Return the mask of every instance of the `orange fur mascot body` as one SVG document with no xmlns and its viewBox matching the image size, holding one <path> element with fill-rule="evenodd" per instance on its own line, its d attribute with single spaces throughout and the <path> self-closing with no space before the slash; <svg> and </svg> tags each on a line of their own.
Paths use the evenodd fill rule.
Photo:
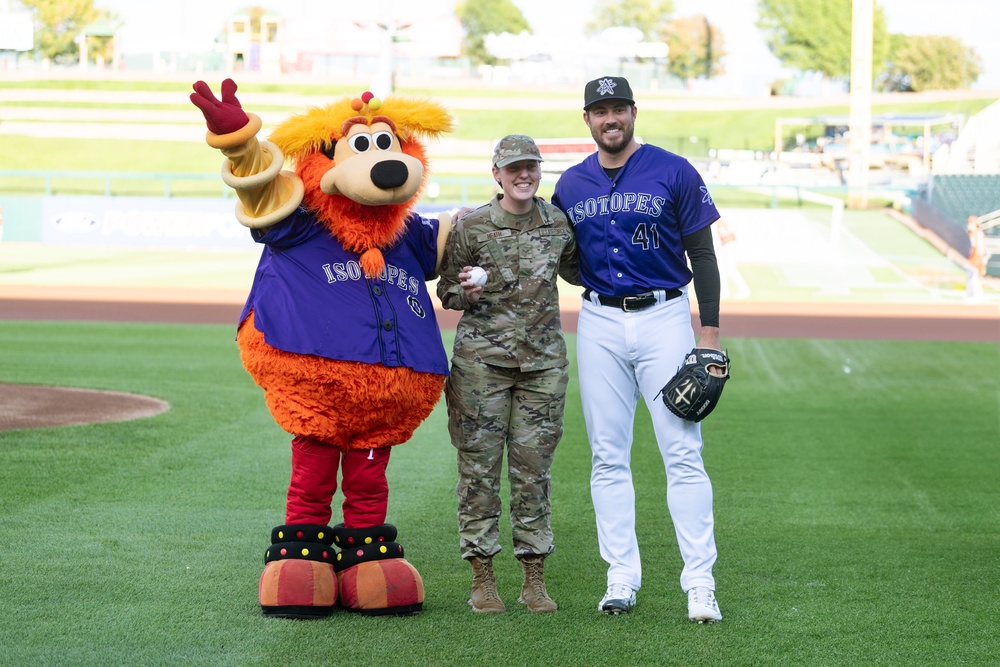
<svg viewBox="0 0 1000 667">
<path fill-rule="evenodd" d="M 244 366 L 264 392 L 272 417 L 293 436 L 291 481 L 288 490 L 285 523 L 273 529 L 259 586 L 260 604 L 265 615 L 298 618 L 322 618 L 338 606 L 368 614 L 411 614 L 421 610 L 425 591 L 419 574 L 404 557 L 393 526 L 385 523 L 388 495 L 386 472 L 391 447 L 407 441 L 439 400 L 447 372 L 447 359 L 425 281 L 434 278 L 450 225 L 447 220 L 427 220 L 413 213 L 413 205 L 424 184 L 427 160 L 421 140 L 451 130 L 452 118 L 443 108 L 429 101 L 390 97 L 383 102 L 368 93 L 288 118 L 262 143 L 255 137 L 263 125 L 257 115 L 245 113 L 236 97 L 236 83 L 225 80 L 218 100 L 203 81 L 196 82 L 191 100 L 203 112 L 208 128 L 207 142 L 226 156 L 221 177 L 238 193 L 237 218 L 264 248 L 236 337 Z M 330 527 L 332 501 L 339 484 L 343 495 L 343 523 Z M 286 157 L 294 162 L 294 172 L 281 170 Z"/>
</svg>

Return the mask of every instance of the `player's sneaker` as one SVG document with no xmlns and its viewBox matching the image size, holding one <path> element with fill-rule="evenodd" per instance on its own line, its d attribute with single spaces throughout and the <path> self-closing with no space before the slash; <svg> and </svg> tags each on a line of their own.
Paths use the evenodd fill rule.
<svg viewBox="0 0 1000 667">
<path fill-rule="evenodd" d="M 696 587 L 688 590 L 688 616 L 691 621 L 696 621 L 700 624 L 721 621 L 722 615 L 718 607 L 713 591 L 705 587 Z"/>
<path fill-rule="evenodd" d="M 630 612 L 636 603 L 636 592 L 627 584 L 617 583 L 613 583 L 609 585 L 605 594 L 598 606 L 598 610 L 606 614 L 612 615 L 616 615 Z"/>
</svg>

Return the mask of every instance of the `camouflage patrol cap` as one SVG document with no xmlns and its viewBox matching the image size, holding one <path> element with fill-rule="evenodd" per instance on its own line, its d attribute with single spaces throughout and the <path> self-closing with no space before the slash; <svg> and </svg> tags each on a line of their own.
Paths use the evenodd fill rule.
<svg viewBox="0 0 1000 667">
<path fill-rule="evenodd" d="M 513 134 L 505 137 L 498 142 L 495 148 L 493 156 L 493 167 L 500 168 L 521 160 L 534 160 L 539 162 L 543 161 L 538 148 L 533 139 L 527 135 Z"/>
</svg>

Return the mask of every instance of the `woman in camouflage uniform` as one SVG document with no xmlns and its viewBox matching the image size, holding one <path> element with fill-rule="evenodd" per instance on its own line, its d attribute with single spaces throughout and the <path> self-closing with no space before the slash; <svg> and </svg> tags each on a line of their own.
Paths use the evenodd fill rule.
<svg viewBox="0 0 1000 667">
<path fill-rule="evenodd" d="M 576 243 L 571 226 L 563 212 L 535 196 L 541 179 L 541 156 L 534 140 L 524 135 L 509 135 L 496 144 L 492 173 L 503 191 L 490 202 L 460 218 L 449 238 L 436 291 L 445 308 L 464 311 L 457 326 L 451 370 L 446 389 L 450 437 L 458 452 L 458 515 L 461 555 L 472 564 L 473 580 L 470 604 L 474 612 L 499 613 L 506 609 L 498 594 L 491 560 L 498 551 L 501 467 L 506 445 L 514 557 L 521 561 L 524 577 L 519 601 L 535 612 L 553 612 L 558 607 L 545 590 L 542 561 L 553 551 L 550 499 L 550 470 L 554 451 L 562 435 L 569 362 L 561 327 L 556 275 L 579 285 Z M 473 266 L 487 270 L 485 285 L 476 285 L 471 279 Z"/>
</svg>

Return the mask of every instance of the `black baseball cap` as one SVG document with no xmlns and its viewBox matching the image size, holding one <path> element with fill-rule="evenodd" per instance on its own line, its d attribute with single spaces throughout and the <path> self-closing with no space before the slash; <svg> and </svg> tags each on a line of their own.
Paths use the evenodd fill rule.
<svg viewBox="0 0 1000 667">
<path fill-rule="evenodd" d="M 633 93 L 628 82 L 624 77 L 605 76 L 591 81 L 586 84 L 584 110 L 596 102 L 607 100 L 623 100 L 634 105 Z"/>
</svg>

